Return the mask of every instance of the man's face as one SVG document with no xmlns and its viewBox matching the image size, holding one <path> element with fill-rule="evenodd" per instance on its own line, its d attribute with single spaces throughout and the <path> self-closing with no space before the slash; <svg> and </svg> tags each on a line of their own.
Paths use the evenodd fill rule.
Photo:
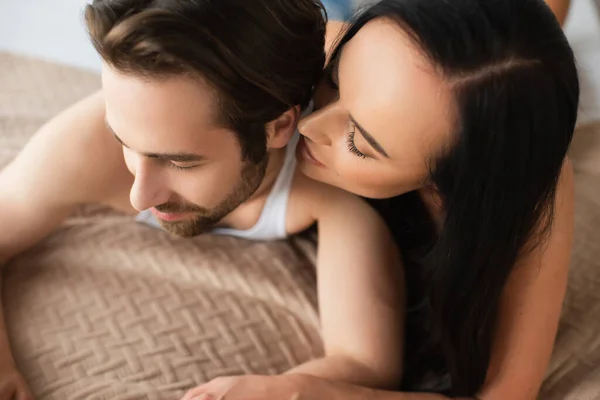
<svg viewBox="0 0 600 400">
<path fill-rule="evenodd" d="M 123 147 L 124 156 L 128 169 L 135 177 L 130 196 L 131 205 L 139 211 L 150 209 L 165 230 L 178 235 L 188 237 L 198 235 L 210 228 L 241 204 L 251 197 L 262 181 L 266 171 L 267 157 L 260 164 L 250 164 L 242 160 L 240 145 L 234 132 L 218 125 L 218 110 L 213 90 L 205 84 L 187 77 L 174 77 L 163 80 L 149 79 L 123 74 L 104 64 L 102 76 L 107 125 Z"/>
</svg>

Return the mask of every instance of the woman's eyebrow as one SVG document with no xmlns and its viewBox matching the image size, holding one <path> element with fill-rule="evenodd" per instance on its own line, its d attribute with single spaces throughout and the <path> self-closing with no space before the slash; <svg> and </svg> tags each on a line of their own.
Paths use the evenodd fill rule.
<svg viewBox="0 0 600 400">
<path fill-rule="evenodd" d="M 390 158 L 387 152 L 383 148 L 379 142 L 360 125 L 352 115 L 348 116 L 352 122 L 358 129 L 358 131 L 363 137 L 371 146 L 373 149 L 386 158 Z"/>
</svg>

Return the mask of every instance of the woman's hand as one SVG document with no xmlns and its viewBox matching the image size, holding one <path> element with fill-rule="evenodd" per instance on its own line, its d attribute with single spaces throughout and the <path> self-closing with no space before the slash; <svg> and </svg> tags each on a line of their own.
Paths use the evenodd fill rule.
<svg viewBox="0 0 600 400">
<path fill-rule="evenodd" d="M 417 393 L 404 393 L 370 389 L 362 386 L 333 381 L 313 376 L 298 374 L 288 374 L 290 375 L 267 376 L 250 375 L 246 376 L 220 377 L 189 391 L 181 400 L 368 400 L 450 400 L 449 398 L 437 394 Z M 453 400 L 476 400 L 473 398 L 457 398 Z"/>
<path fill-rule="evenodd" d="M 186 394 L 181 400 L 217 400 L 221 399 L 234 400 L 292 400 L 308 398 L 306 392 L 309 387 L 304 381 L 305 377 L 298 375 L 289 374 L 285 375 L 269 376 L 251 375 L 224 377 L 219 377 L 205 384 L 190 390 Z"/>
</svg>

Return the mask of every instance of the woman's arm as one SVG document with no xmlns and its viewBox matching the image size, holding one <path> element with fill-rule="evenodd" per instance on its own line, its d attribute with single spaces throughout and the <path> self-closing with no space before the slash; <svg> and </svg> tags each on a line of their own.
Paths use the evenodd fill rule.
<svg viewBox="0 0 600 400">
<path fill-rule="evenodd" d="M 494 343 L 491 363 L 486 381 L 480 396 L 484 400 L 507 399 L 535 399 L 543 381 L 552 351 L 562 306 L 566 290 L 574 226 L 574 192 L 573 173 L 571 164 L 568 160 L 563 167 L 556 196 L 555 215 L 550 235 L 546 243 L 522 259 L 509 279 L 501 301 L 498 327 Z"/>
<path fill-rule="evenodd" d="M 317 264 L 318 303 L 325 354 L 322 358 L 309 361 L 279 376 L 252 376 L 222 377 L 190 390 L 181 400 L 204 399 L 204 394 L 211 394 L 213 399 L 244 400 L 298 400 L 302 399 L 335 400 L 328 395 L 329 388 L 335 387 L 333 394 L 343 395 L 345 388 L 358 388 L 356 394 L 367 388 L 392 389 L 398 387 L 402 377 L 404 317 L 404 280 L 400 254 L 384 221 L 365 201 L 344 191 L 309 179 L 302 175 L 297 175 L 288 202 L 288 216 L 310 215 L 312 221 L 317 221 L 319 236 Z M 328 383 L 349 385 L 343 386 L 327 386 Z"/>
<path fill-rule="evenodd" d="M 384 221 L 365 201 L 344 191 L 311 180 L 299 174 L 295 179 L 288 206 L 288 213 L 299 215 L 302 209 L 307 210 L 318 225 L 317 282 L 321 332 L 325 350 L 325 356 L 293 368 L 288 374 L 303 374 L 375 388 L 386 389 L 397 388 L 402 376 L 404 289 L 402 268 L 400 256 Z"/>
</svg>

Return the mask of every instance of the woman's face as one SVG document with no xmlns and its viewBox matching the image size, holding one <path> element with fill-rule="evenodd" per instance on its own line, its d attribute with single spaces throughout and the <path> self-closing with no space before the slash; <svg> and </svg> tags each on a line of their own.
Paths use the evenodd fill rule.
<svg viewBox="0 0 600 400">
<path fill-rule="evenodd" d="M 405 33 L 396 23 L 381 18 L 368 23 L 346 44 L 336 58 L 329 65 L 324 78 L 318 85 L 314 99 L 315 111 L 300 122 L 299 131 L 306 137 L 300 143 L 298 150 L 301 170 L 308 176 L 366 197 L 377 198 L 390 197 L 420 188 L 428 175 L 430 162 L 450 141 L 450 134 L 453 130 L 454 114 L 449 85 L 438 76 L 431 65 Z"/>
</svg>

